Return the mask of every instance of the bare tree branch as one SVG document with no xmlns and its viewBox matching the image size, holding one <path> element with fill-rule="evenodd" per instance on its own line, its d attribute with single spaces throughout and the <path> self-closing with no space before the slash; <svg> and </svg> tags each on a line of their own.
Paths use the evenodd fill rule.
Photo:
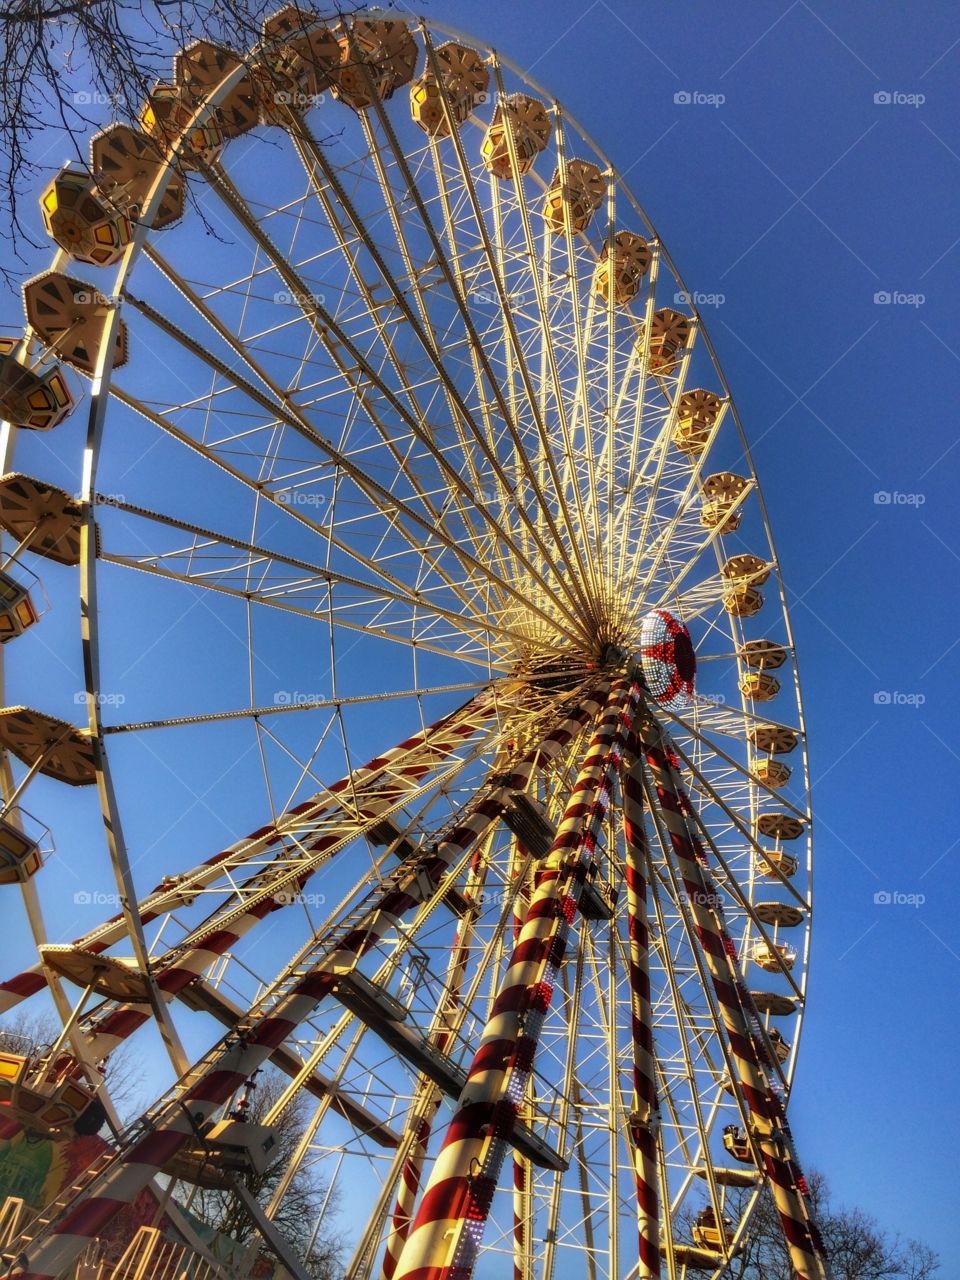
<svg viewBox="0 0 960 1280">
<path fill-rule="evenodd" d="M 16 260 L 24 266 L 23 247 L 41 245 L 33 200 L 42 181 L 50 180 L 67 159 L 84 165 L 90 133 L 114 119 L 134 124 L 155 81 L 170 80 L 172 58 L 182 48 L 200 38 L 231 49 L 243 56 L 261 40 L 263 21 L 284 6 L 280 0 L 51 0 L 14 0 L 0 8 L 0 28 L 3 38 L 0 65 L 0 239 L 6 239 Z M 305 19 L 335 22 L 358 12 L 354 6 L 314 13 L 303 3 Z M 2 268 L 8 284 L 15 285 L 23 273 L 14 267 Z M 385 0 L 378 8 L 392 8 L 396 0 Z"/>
</svg>

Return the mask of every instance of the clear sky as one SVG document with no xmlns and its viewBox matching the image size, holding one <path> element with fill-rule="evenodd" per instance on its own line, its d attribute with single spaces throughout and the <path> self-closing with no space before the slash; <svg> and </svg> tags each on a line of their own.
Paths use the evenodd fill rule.
<svg viewBox="0 0 960 1280">
<path fill-rule="evenodd" d="M 955 302 L 960 262 L 960 138 L 956 111 L 960 81 L 960 22 L 955 4 L 847 0 L 841 5 L 792 0 L 674 6 L 564 0 L 434 0 L 429 15 L 488 37 L 559 97 L 627 175 L 691 288 L 724 301 L 701 307 L 743 418 L 771 516 L 792 609 L 808 718 L 817 825 L 814 934 L 809 1002 L 792 1111 L 805 1162 L 822 1168 L 840 1198 L 863 1205 L 890 1229 L 924 1238 L 942 1252 L 945 1278 L 960 1273 L 953 1179 L 946 1173 L 959 1136 L 953 1080 L 958 1052 L 960 748 L 957 741 L 958 431 L 960 333 Z M 884 892 L 926 896 L 921 906 L 874 901 Z"/>
<path fill-rule="evenodd" d="M 817 819 L 815 928 L 809 1005 L 792 1112 L 804 1161 L 823 1170 L 840 1199 L 863 1206 L 891 1230 L 925 1239 L 943 1254 L 945 1279 L 960 1272 L 952 1179 L 943 1176 L 960 1143 L 955 1096 L 960 948 L 956 927 L 960 805 L 956 678 L 960 649 L 956 597 L 960 563 L 956 516 L 960 327 L 951 298 L 960 270 L 960 137 L 956 111 L 960 78 L 960 23 L 954 3 L 780 0 L 642 6 L 627 0 L 432 0 L 425 13 L 495 44 L 559 98 L 627 176 L 692 290 L 699 304 L 740 409 L 770 513 L 791 605 L 804 685 Z"/>
</svg>

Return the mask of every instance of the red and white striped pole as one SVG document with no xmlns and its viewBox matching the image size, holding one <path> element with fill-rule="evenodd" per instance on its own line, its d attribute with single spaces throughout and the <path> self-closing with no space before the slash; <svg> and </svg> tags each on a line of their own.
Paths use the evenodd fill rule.
<svg viewBox="0 0 960 1280">
<path fill-rule="evenodd" d="M 395 1275 L 395 1280 L 470 1280 L 499 1176 L 530 1075 L 541 1030 L 599 832 L 609 805 L 613 777 L 621 761 L 625 738 L 639 700 L 639 685 L 620 679 L 613 685 L 549 855 L 539 875 L 519 941 L 515 948 L 424 1193 Z"/>
<path fill-rule="evenodd" d="M 514 1148 L 513 1155 L 513 1268 L 514 1280 L 532 1280 L 533 1241 L 532 1236 L 532 1161 L 525 1155 Z M 513 945 L 518 945 L 530 903 L 530 886 L 528 882 L 521 886 L 514 900 Z M 514 846 L 515 865 L 514 874 L 518 874 L 525 851 L 518 845 Z M 527 1092 L 521 1102 L 520 1119 L 529 1119 L 524 1114 L 524 1108 L 529 1109 Z"/>
<path fill-rule="evenodd" d="M 633 1107 L 629 1125 L 635 1168 L 639 1236 L 638 1280 L 658 1280 L 661 1274 L 657 1146 L 660 1117 L 657 1093 L 649 966 L 650 950 L 647 899 L 647 877 L 650 859 L 643 817 L 643 790 L 635 735 L 631 735 L 628 751 L 629 767 L 623 771 L 622 779 L 628 926 L 628 963 L 631 998 L 633 1055 Z"/>
<path fill-rule="evenodd" d="M 686 816 L 693 807 L 672 762 L 661 727 L 649 709 L 640 718 L 640 736 L 693 921 L 711 977 L 744 1099 L 751 1113 L 752 1129 L 760 1150 L 797 1280 L 829 1280 L 829 1270 L 819 1232 L 805 1197 L 805 1184 L 791 1154 L 789 1133 L 781 1104 L 763 1069 L 761 1053 L 751 1033 L 747 1009 L 752 1002 L 740 979 L 735 948 L 725 927 L 718 889 L 706 868 L 706 856 Z"/>
<path fill-rule="evenodd" d="M 442 1102 L 442 1093 L 438 1090 L 430 1090 L 410 1122 L 416 1126 L 415 1145 L 403 1168 L 392 1220 L 392 1228 L 386 1244 L 382 1272 L 383 1280 L 392 1280 L 411 1226 L 434 1120 Z M 599 712 L 600 703 L 593 701 L 571 715 L 534 751 L 528 753 L 513 768 L 509 791 L 526 788 L 534 768 L 549 764 Z M 604 682 L 600 692 L 605 693 L 609 686 Z"/>
<path fill-rule="evenodd" d="M 530 769 L 548 760 L 597 714 L 600 705 L 592 695 L 586 695 L 579 711 L 569 714 L 560 730 L 526 755 L 517 771 L 501 786 L 478 801 L 459 825 L 395 887 L 388 887 L 355 928 L 330 951 L 322 949 L 318 960 L 272 1005 L 267 1004 L 240 1036 L 230 1034 L 207 1054 L 195 1078 L 188 1076 L 184 1091 L 166 1102 L 152 1117 L 149 1132 L 120 1149 L 112 1161 L 25 1245 L 9 1275 L 9 1280 L 54 1280 L 184 1147 L 196 1141 L 196 1133 L 312 1012 L 333 987 L 338 974 L 351 970 L 394 924 L 438 884 L 449 867 L 498 819 L 508 792 L 526 784 Z"/>
</svg>

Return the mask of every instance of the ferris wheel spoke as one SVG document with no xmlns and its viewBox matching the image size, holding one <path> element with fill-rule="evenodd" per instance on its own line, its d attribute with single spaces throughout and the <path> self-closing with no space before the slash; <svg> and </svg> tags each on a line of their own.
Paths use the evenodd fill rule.
<svg viewBox="0 0 960 1280">
<path fill-rule="evenodd" d="M 706 617 L 720 605 L 725 603 L 732 593 L 731 589 L 745 591 L 752 587 L 754 583 L 763 580 L 764 569 L 757 570 L 752 573 L 740 575 L 731 580 L 725 576 L 720 567 L 708 577 L 698 582 L 676 597 L 676 607 L 678 614 L 691 622 L 697 619 Z M 674 573 L 667 556 L 664 566 L 668 575 Z"/>
<path fill-rule="evenodd" d="M 550 327 L 542 280 L 534 266 L 538 257 L 532 234 L 529 212 L 524 194 L 514 119 L 510 112 L 504 112 L 505 129 L 504 135 L 510 160 L 511 178 L 516 210 L 520 218 L 528 264 L 528 276 L 535 296 L 539 330 L 545 337 L 542 346 L 548 368 L 548 377 L 553 396 L 553 409 L 559 426 L 564 458 L 573 459 L 575 455 L 567 409 L 567 397 L 562 387 L 554 343 L 549 339 Z M 597 484 L 592 435 L 584 429 L 580 451 L 586 459 L 588 476 L 588 493 L 594 497 L 592 554 L 587 553 L 585 567 L 593 602 L 599 602 L 600 588 L 593 565 L 594 559 L 598 565 L 604 560 L 598 515 L 596 509 Z M 573 496 L 579 533 L 577 545 L 591 546 L 584 497 L 580 485 L 573 485 Z M 507 97 L 500 65 L 495 59 L 493 71 L 500 103 L 505 103 Z M 564 202 L 565 220 L 568 225 L 570 216 L 569 204 Z M 503 243 L 503 219 L 498 230 Z M 522 352 L 517 350 L 518 358 L 522 360 Z M 573 310 L 579 316 L 579 307 Z"/>
<path fill-rule="evenodd" d="M 334 349 L 326 338 L 328 330 L 337 341 L 418 439 L 430 450 L 430 443 L 421 426 L 406 409 L 343 330 L 319 303 L 311 299 L 308 306 L 309 293 L 291 266 L 285 262 L 262 231 L 242 197 L 223 170 L 207 171 L 213 187 L 223 198 L 247 230 L 270 257 L 277 271 L 292 290 L 302 311 L 332 355 L 336 358 Z M 380 499 L 399 509 L 412 521 L 429 532 L 431 527 L 425 520 L 367 477 L 366 483 L 379 493 Z M 472 500 L 468 481 L 453 469 L 442 455 L 434 452 L 434 457 L 451 484 L 456 485 L 467 501 Z M 372 421 L 377 422 L 379 418 L 370 409 L 362 388 L 357 387 L 357 395 Z M 478 510 L 498 536 L 500 532 L 491 514 L 481 505 Z M 522 596 L 510 583 L 499 583 L 507 594 L 522 601 Z M 579 626 L 577 615 L 568 608 L 558 605 L 574 626 Z M 461 555 L 468 564 L 479 567 L 473 557 L 461 550 Z M 549 564 L 553 560 L 546 547 L 540 547 Z M 534 569 L 534 577 L 549 591 Z M 564 588 L 565 579 L 561 576 L 557 581 Z"/>
<path fill-rule="evenodd" d="M 426 697 L 459 692 L 479 691 L 489 684 L 487 680 L 395 691 L 382 691 L 366 695 L 345 696 L 329 699 L 311 698 L 300 701 L 237 709 L 233 710 L 134 722 L 122 722 L 103 726 L 104 735 L 140 732 L 161 728 L 175 728 L 314 710 L 327 710 L 337 707 L 379 704 L 385 701 Z"/>
<path fill-rule="evenodd" d="M 315 445 L 370 498 L 377 502 L 382 513 L 420 554 L 425 554 L 422 544 L 415 542 L 405 525 L 394 523 L 394 517 L 399 513 L 429 535 L 436 537 L 453 556 L 465 560 L 471 568 L 495 587 L 518 600 L 524 599 L 517 591 L 502 582 L 431 520 L 426 519 L 356 466 L 345 454 L 320 436 L 287 394 L 271 382 L 271 390 L 282 405 L 266 397 L 174 326 L 148 304 L 133 299 L 135 305 L 166 332 L 186 344 L 193 354 L 206 363 L 274 417 L 290 426 Z M 231 184 L 228 201 L 247 228 L 258 226 L 239 194 Z M 267 377 L 255 364 L 246 347 L 231 339 L 231 344 L 237 354 L 267 382 Z M 408 412 L 397 401 L 394 406 L 414 429 L 414 434 L 423 441 L 423 434 Z M 282 260 L 257 227 L 259 239 L 265 242 L 279 271 Z M 434 571 L 451 583 L 435 557 L 429 557 Z M 295 295 L 301 300 L 309 297 L 302 283 Z M 317 309 L 317 303 L 304 307 L 305 313 L 311 316 Z M 217 175 L 221 186 L 229 181 L 223 172 Z M 379 421 L 358 392 L 373 421 Z M 360 364 L 366 365 L 359 352 L 353 351 Z M 457 477 L 461 489 L 469 492 L 468 486 Z M 398 459 L 403 474 L 408 474 L 402 459 Z M 375 381 L 373 369 L 367 368 L 368 375 Z M 386 435 L 381 422 L 381 434 Z"/>
<path fill-rule="evenodd" d="M 705 733 L 716 733 L 743 741 L 744 733 L 760 727 L 769 727 L 771 735 L 775 737 L 784 733 L 792 734 L 794 746 L 799 739 L 799 731 L 771 717 L 745 707 L 735 709 L 726 705 L 703 699 L 696 703 L 697 724 L 706 746 L 711 750 L 717 749 Z M 665 709 L 671 720 L 682 726 L 684 731 L 693 735 L 694 731 L 687 716 Z"/>
<path fill-rule="evenodd" d="M 403 366 L 392 354 L 392 343 L 383 320 L 357 268 L 355 256 L 349 253 L 336 206 L 320 185 L 318 173 L 322 174 L 338 205 L 344 211 L 356 235 L 371 256 L 398 309 L 410 325 L 442 384 L 450 417 L 458 432 L 461 455 L 469 470 L 468 482 L 476 495 L 483 493 L 483 483 L 463 429 L 467 427 L 497 480 L 500 489 L 501 511 L 498 520 L 483 512 L 488 537 L 492 533 L 500 574 L 506 578 L 508 571 L 504 555 L 505 549 L 522 560 L 529 572 L 533 568 L 508 532 L 512 522 L 503 500 L 508 492 L 500 461 L 483 436 L 446 369 L 420 285 L 420 273 L 409 250 L 402 220 L 398 217 L 394 194 L 389 184 L 377 142 L 372 133 L 368 118 L 364 116 L 363 125 L 393 228 L 404 257 L 405 277 L 416 298 L 419 319 L 415 316 L 398 281 L 390 271 L 319 144 L 301 119 L 293 133 L 294 142 L 330 224 L 335 228 L 345 260 L 349 262 L 357 286 L 364 292 L 386 348 L 390 350 L 396 373 L 405 382 Z M 472 542 L 479 546 L 480 531 L 473 526 L 461 491 L 454 493 L 460 514 L 467 527 L 473 529 Z M 411 389 L 405 388 L 418 420 L 427 421 Z"/>
<path fill-rule="evenodd" d="M 630 342 L 626 365 L 618 376 L 616 289 L 609 280 L 606 300 L 605 393 L 604 415 L 606 422 L 599 453 L 599 463 L 606 475 L 605 496 L 606 510 L 603 533 L 607 582 L 615 584 L 617 555 L 616 516 L 619 503 L 617 470 L 619 460 L 616 445 L 616 429 L 638 355 L 636 342 Z M 564 226 L 577 361 L 577 384 L 576 405 L 580 407 L 584 433 L 588 431 L 590 386 L 592 380 L 587 368 L 586 352 L 594 346 L 594 324 L 599 310 L 594 288 L 590 293 L 590 301 L 585 321 L 577 301 L 577 277 L 575 244 L 572 211 L 564 201 Z M 606 176 L 607 262 L 614 262 L 616 227 L 616 182 L 611 170 Z M 566 122 L 560 105 L 556 103 L 556 123 L 558 143 L 558 173 L 566 173 Z M 656 249 L 651 252 L 648 286 L 652 297 L 656 278 Z M 638 446 L 640 415 L 639 408 L 634 420 L 634 434 L 627 451 L 630 456 Z M 628 331 L 633 319 L 628 313 L 625 319 Z M 624 496 L 629 502 L 629 485 L 624 485 Z"/>
<path fill-rule="evenodd" d="M 466 157 L 461 137 L 442 75 L 438 71 L 435 50 L 427 34 L 425 41 L 428 64 L 436 77 L 450 142 L 455 155 L 464 192 L 468 202 L 484 263 L 498 297 L 504 330 L 504 349 L 517 370 L 538 443 L 538 461 L 545 465 L 552 487 L 553 503 L 544 503 L 541 507 L 546 525 L 571 574 L 571 582 L 588 617 L 593 615 L 591 602 L 585 592 L 589 576 L 564 493 L 552 446 L 510 307 L 508 292 L 480 203 L 472 171 Z M 515 417 L 499 392 L 497 379 L 486 359 L 484 371 L 512 437 L 517 459 L 528 481 L 538 489 L 531 459 L 519 435 Z M 434 151 L 439 184 L 445 181 L 436 145 Z M 451 232 L 451 244 L 458 243 Z M 563 532 L 556 521 L 562 520 Z"/>
<path fill-rule="evenodd" d="M 484 427 L 482 434 L 476 426 L 478 439 L 497 480 L 501 497 L 501 517 L 509 526 L 512 520 L 517 482 L 510 479 L 498 450 L 488 395 L 492 396 L 510 432 L 518 467 L 537 503 L 539 521 L 533 521 L 521 500 L 514 505 L 528 546 L 527 555 L 538 554 L 551 566 L 557 554 L 566 566 L 569 562 L 562 543 L 555 543 L 551 552 L 540 530 L 539 523 L 550 524 L 549 499 L 540 486 L 520 442 L 516 426 L 517 410 L 514 404 L 507 405 L 502 390 L 485 353 L 485 348 L 465 299 L 467 289 L 458 246 L 447 181 L 443 170 L 436 139 L 430 143 L 446 233 L 453 257 L 451 262 L 444 250 L 408 165 L 387 117 L 381 112 L 381 121 L 396 163 L 405 179 L 407 193 L 417 207 L 433 248 L 431 273 L 438 272 L 448 287 L 464 329 L 468 357 L 472 367 L 475 391 Z M 554 571 L 574 610 L 579 613 L 582 607 L 582 596 L 568 581 L 568 574 L 562 568 Z M 428 312 L 421 285 L 421 272 L 414 272 L 412 278 L 414 290 L 424 313 Z"/>
<path fill-rule="evenodd" d="M 286 395 L 282 405 L 263 394 L 195 340 L 169 321 L 150 304 L 127 294 L 125 300 L 165 333 L 183 345 L 199 360 L 225 379 L 270 415 L 297 431 L 318 448 L 374 502 L 395 531 L 405 538 L 411 548 L 430 562 L 432 568 L 451 590 L 458 593 L 458 589 L 435 555 L 428 553 L 422 542 L 417 541 L 411 527 L 394 517 L 400 517 L 443 545 L 445 551 L 471 571 L 520 604 L 522 611 L 533 609 L 554 627 L 563 625 L 540 610 L 516 587 L 497 578 L 488 567 L 426 518 L 355 465 L 347 455 L 320 436 Z M 460 479 L 461 486 L 469 493 L 467 484 Z M 464 599 L 466 607 L 470 607 L 469 599 Z"/>
<path fill-rule="evenodd" d="M 693 501 L 703 468 L 709 455 L 711 447 L 722 424 L 729 401 L 724 399 L 709 432 L 706 443 L 692 464 L 685 463 L 683 477 L 673 513 L 665 522 L 649 545 L 643 539 L 637 543 L 629 572 L 637 577 L 639 584 L 638 601 L 647 599 L 665 558 L 668 554 L 678 528 L 684 520 L 692 523 L 694 506 Z M 668 420 L 670 432 L 664 439 L 664 449 L 673 430 L 687 364 L 692 354 L 693 341 L 699 329 L 694 324 L 691 328 L 691 340 L 682 367 L 680 384 L 675 391 Z M 652 512 L 653 497 L 652 493 L 649 508 Z M 635 605 L 634 617 L 639 606 Z M 652 527 L 648 521 L 647 529 Z"/>
<path fill-rule="evenodd" d="M 293 133 L 294 142 L 309 177 L 313 189 L 337 235 L 343 255 L 374 319 L 382 345 L 389 354 L 395 375 L 402 384 L 417 421 L 426 422 L 428 418 L 408 380 L 402 363 L 394 353 L 394 343 L 388 332 L 381 305 L 375 303 L 369 288 L 359 271 L 355 254 L 351 252 L 336 207 L 321 185 L 320 173 L 351 223 L 357 236 L 373 259 L 399 310 L 416 334 L 421 345 L 434 366 L 444 389 L 451 421 L 455 423 L 460 437 L 460 452 L 468 470 L 467 482 L 475 496 L 483 493 L 481 478 L 463 435 L 463 421 L 470 422 L 470 417 L 442 363 L 419 287 L 419 274 L 407 250 L 403 227 L 388 193 L 387 209 L 394 225 L 394 233 L 404 250 L 409 281 L 419 302 L 420 321 L 413 315 L 403 291 L 386 265 L 319 145 L 301 119 Z M 486 528 L 486 537 L 491 539 L 499 572 L 502 577 L 508 576 L 505 549 L 517 556 L 519 549 L 502 520 L 496 520 L 484 509 L 478 513 Z M 472 520 L 471 508 L 465 500 L 463 491 L 458 488 L 451 493 L 461 520 L 470 533 L 471 544 L 480 552 L 482 534 Z M 371 140 L 371 153 L 377 162 L 380 184 L 388 191 L 378 151 Z M 442 521 L 444 512 L 443 508 L 435 512 L 435 519 Z M 494 475 L 499 473 L 499 465 L 493 457 Z"/>
<path fill-rule="evenodd" d="M 389 571 L 382 559 L 378 562 L 363 554 L 355 547 L 338 538 L 332 530 L 313 520 L 297 507 L 283 501 L 282 496 L 272 493 L 204 444 L 180 429 L 164 415 L 156 413 L 136 398 L 113 384 L 110 391 L 114 398 L 131 408 L 166 434 L 228 474 L 252 491 L 256 500 L 269 503 L 273 511 L 281 513 L 318 535 L 324 544 L 331 546 L 387 584 L 388 588 L 402 597 L 410 593 L 409 584 Z M 551 628 L 562 631 L 563 627 L 554 620 Z"/>
<path fill-rule="evenodd" d="M 662 503 L 664 489 L 663 478 L 667 470 L 669 454 L 670 433 L 666 426 L 656 432 L 647 455 L 648 461 L 653 461 L 654 471 L 651 479 L 643 481 L 643 487 L 647 490 L 646 497 L 638 496 L 643 512 L 640 530 L 633 548 L 628 547 L 626 538 L 622 538 L 621 553 L 621 582 L 632 582 L 636 580 L 638 564 L 647 546 L 651 527 L 655 519 L 658 501 Z M 628 603 L 620 602 L 615 616 L 618 623 L 622 625 L 632 620 Z M 629 499 L 624 504 L 621 518 L 625 518 L 632 504 Z"/>
<path fill-rule="evenodd" d="M 317 613 L 314 609 L 298 606 L 271 596 L 263 596 L 191 575 L 180 574 L 176 571 L 105 553 L 100 557 L 103 561 L 199 589 L 279 610 L 324 624 L 329 622 L 326 615 Z M 496 671 L 496 664 L 491 664 L 488 658 L 478 653 L 472 656 L 469 648 L 452 649 L 440 642 L 434 642 L 427 637 L 413 638 L 366 623 L 352 623 L 341 616 L 336 618 L 333 625 L 338 629 L 376 637 L 413 648 L 421 649 L 449 659 L 478 663 L 485 669 Z M 456 632 L 440 639 L 456 638 Z"/>
<path fill-rule="evenodd" d="M 668 585 L 664 587 L 651 607 L 662 608 L 676 595 L 682 582 L 693 570 L 705 553 L 718 544 L 719 537 L 726 531 L 722 522 L 713 527 L 705 536 L 698 536 L 697 530 L 690 534 L 686 545 L 678 548 L 682 563 Z M 729 506 L 730 513 L 736 513 L 754 489 L 753 481 L 748 481 L 742 490 L 739 497 Z M 686 610 L 682 616 L 688 617 Z M 685 597 L 680 597 L 686 604 Z"/>
<path fill-rule="evenodd" d="M 631 539 L 626 535 L 629 528 L 629 513 L 644 487 L 651 487 L 646 474 L 652 462 L 658 477 L 666 461 L 667 433 L 662 427 L 657 430 L 650 404 L 651 391 L 659 388 L 650 374 L 651 344 L 641 340 L 642 334 L 651 332 L 662 256 L 659 243 L 651 244 L 650 266 L 646 277 L 642 327 L 631 347 L 624 373 L 616 393 L 613 421 L 618 423 L 632 393 L 634 403 L 628 449 L 622 464 L 622 497 L 619 511 L 614 510 L 609 537 L 616 550 L 614 571 L 618 582 L 627 582 L 627 562 L 631 553 Z M 608 224 L 607 245 L 608 260 L 614 255 L 615 224 L 611 217 Z M 649 497 L 644 509 L 643 523 L 639 538 L 642 544 L 648 527 L 651 502 Z M 652 431 L 652 439 L 646 439 Z"/>
<path fill-rule="evenodd" d="M 392 601 L 411 605 L 428 612 L 435 611 L 431 598 L 435 592 L 408 587 L 404 591 L 392 590 L 360 578 L 335 571 L 323 566 L 218 531 L 131 503 L 112 495 L 95 495 L 95 500 L 102 509 L 110 508 L 188 533 L 204 540 L 201 550 L 207 553 L 206 558 L 215 558 L 208 548 L 217 544 L 248 553 L 253 558 L 247 568 L 260 564 L 276 564 L 303 570 L 309 577 L 294 582 L 295 587 L 315 579 L 331 587 L 339 586 L 369 595 L 374 601 Z M 156 554 L 154 560 L 169 559 L 198 553 L 196 547 Z M 449 619 L 462 617 L 459 613 L 437 606 L 437 613 Z M 259 579 L 263 591 L 271 590 L 261 569 Z M 239 569 L 231 566 L 222 571 L 235 577 L 243 568 L 242 564 Z M 491 623 L 491 630 L 495 633 L 500 629 Z"/>
<path fill-rule="evenodd" d="M 803 822 L 809 823 L 812 817 L 808 809 L 797 806 L 778 790 L 756 776 L 752 769 L 725 751 L 714 739 L 701 731 L 689 716 L 682 716 L 666 707 L 663 712 L 673 724 L 677 725 L 682 733 L 698 744 L 708 755 L 717 757 L 741 778 Z M 771 723 L 746 713 L 744 717 L 744 723 Z M 687 766 L 691 767 L 689 758 L 677 749 Z"/>
<path fill-rule="evenodd" d="M 402 643 L 431 643 L 441 619 L 455 628 L 443 638 L 452 640 L 458 629 L 475 644 L 495 644 L 505 648 L 508 641 L 521 642 L 522 635 L 493 622 L 465 616 L 436 600 L 437 590 L 410 588 L 398 591 L 198 525 L 109 496 L 98 500 L 102 509 L 111 508 L 143 520 L 191 534 L 195 542 L 163 551 L 124 555 L 102 550 L 100 559 L 128 568 L 157 573 L 196 587 L 233 594 L 259 604 L 290 607 L 294 611 L 335 626 L 392 637 Z M 230 586 L 242 575 L 249 577 L 256 571 L 257 585 Z M 278 571 L 299 570 L 306 576 L 293 578 Z M 109 531 L 101 521 L 101 533 L 106 537 Z M 185 560 L 188 572 L 178 567 Z"/>
<path fill-rule="evenodd" d="M 467 333 L 477 392 L 482 405 L 486 406 L 485 385 L 494 397 L 512 438 L 517 463 L 539 504 L 538 510 L 553 538 L 555 553 L 560 555 L 570 574 L 570 598 L 578 612 L 587 605 L 582 588 L 583 561 L 579 560 L 580 577 L 570 558 L 570 550 L 560 537 L 551 506 L 545 498 L 526 451 L 518 436 L 516 407 L 507 405 L 483 345 L 480 341 L 464 297 L 464 279 L 447 184 L 436 138 L 431 137 L 430 146 L 449 244 L 454 257 L 453 268 L 447 258 L 389 118 L 380 103 L 375 106 L 379 122 L 390 144 L 395 163 L 404 177 L 407 190 L 416 206 L 431 242 L 436 263 L 443 273 Z M 483 215 L 479 210 L 475 186 L 465 155 L 444 79 L 438 78 L 439 98 L 466 192 L 493 279 L 500 281 Z M 522 502 L 517 503 L 533 543 L 545 555 L 543 540 L 536 526 L 529 521 Z M 436 53 L 428 32 L 423 32 L 428 62 L 436 71 Z M 565 513 L 562 492 L 555 490 L 561 512 Z M 510 351 L 515 357 L 517 350 L 515 335 L 511 335 Z M 498 290 L 502 295 L 503 283 L 498 283 Z M 539 445 L 544 448 L 543 430 Z M 561 573 L 561 582 L 566 583 L 566 575 Z"/>
<path fill-rule="evenodd" d="M 490 238 L 492 254 L 484 266 L 493 279 L 498 297 L 500 320 L 497 341 L 508 378 L 514 415 L 519 421 L 524 415 L 524 405 L 540 433 L 554 433 L 548 451 L 539 448 L 541 485 L 548 485 L 555 494 L 554 507 L 564 512 L 564 529 L 589 615 L 597 620 L 601 606 L 593 563 L 596 556 L 585 524 L 586 499 L 576 473 L 576 459 L 570 443 L 563 398 L 558 400 L 558 381 L 554 353 L 559 334 L 547 325 L 542 283 L 522 245 L 529 244 L 529 220 L 525 203 L 503 189 L 493 178 L 491 197 L 492 228 L 484 234 Z M 514 296 L 532 288 L 535 297 L 536 317 L 528 321 L 522 309 L 514 307 Z M 523 241 L 515 241 L 509 228 L 511 215 L 520 217 Z M 539 352 L 541 368 L 535 374 L 532 365 Z M 562 467 L 557 464 L 555 453 L 562 459 Z M 547 423 L 557 418 L 557 428 Z"/>
</svg>

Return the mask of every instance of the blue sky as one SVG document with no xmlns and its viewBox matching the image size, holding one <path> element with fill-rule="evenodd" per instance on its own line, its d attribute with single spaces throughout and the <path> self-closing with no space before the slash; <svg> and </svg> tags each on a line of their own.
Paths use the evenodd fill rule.
<svg viewBox="0 0 960 1280">
<path fill-rule="evenodd" d="M 809 1004 L 792 1110 L 803 1160 L 824 1170 L 840 1199 L 860 1204 L 891 1230 L 917 1235 L 941 1250 L 946 1277 L 960 1270 L 952 1181 L 940 1175 L 960 1135 L 950 1084 L 956 1052 L 960 950 L 956 934 L 960 753 L 956 733 L 958 555 L 955 495 L 960 457 L 955 399 L 960 381 L 960 327 L 954 302 L 960 259 L 956 210 L 960 187 L 960 137 L 956 125 L 960 32 L 953 4 L 689 3 L 679 8 L 604 0 L 591 4 L 434 1 L 430 16 L 487 35 L 561 99 L 628 177 L 691 289 L 724 299 L 701 308 L 740 409 L 770 513 L 791 605 L 808 716 L 816 821 L 815 919 Z M 926 896 L 921 907 L 874 901 L 883 892 Z"/>
<path fill-rule="evenodd" d="M 492 42 L 557 96 L 625 173 L 692 290 L 714 299 L 699 304 L 740 409 L 767 501 L 790 599 L 805 692 L 817 821 L 815 930 L 809 1007 L 792 1110 L 802 1157 L 825 1172 L 840 1199 L 860 1204 L 893 1231 L 920 1236 L 942 1252 L 945 1277 L 957 1272 L 960 1254 L 948 1211 L 955 1197 L 947 1180 L 934 1177 L 960 1138 L 949 1082 L 955 1062 L 960 948 L 955 932 L 960 805 L 956 686 L 958 549 L 954 513 L 958 458 L 956 414 L 960 333 L 951 297 L 960 264 L 956 208 L 960 187 L 960 136 L 956 124 L 960 29 L 953 4 L 805 3 L 688 3 L 679 8 L 603 0 L 585 6 L 566 0 L 433 0 L 426 13 Z M 923 896 L 920 906 L 875 900 L 877 895 Z"/>
</svg>

